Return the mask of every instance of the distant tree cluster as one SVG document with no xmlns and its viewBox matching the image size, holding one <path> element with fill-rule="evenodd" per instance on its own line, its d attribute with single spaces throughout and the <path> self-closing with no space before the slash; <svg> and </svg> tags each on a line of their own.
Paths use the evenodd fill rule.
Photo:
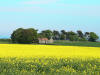
<svg viewBox="0 0 100 75">
<path fill-rule="evenodd" d="M 13 43 L 16 43 L 29 44 L 37 41 L 38 35 L 37 34 L 37 30 L 36 30 L 33 28 L 26 29 L 20 28 L 16 30 L 12 33 L 11 38 Z"/>
<path fill-rule="evenodd" d="M 45 30 L 38 34 L 39 37 L 45 37 L 49 39 L 52 38 L 55 40 L 63 40 L 76 41 L 89 41 L 94 42 L 99 38 L 97 34 L 93 32 L 86 32 L 84 33 L 80 30 L 79 30 L 76 32 L 70 31 L 66 32 L 65 30 L 61 30 L 60 32 L 56 30 L 53 31 L 49 30 Z"/>
<path fill-rule="evenodd" d="M 93 32 L 86 32 L 84 33 L 80 30 L 79 30 L 76 32 L 70 31 L 66 32 L 65 30 L 61 30 L 60 32 L 56 30 L 53 31 L 49 30 L 44 30 L 39 33 L 36 32 L 38 31 L 33 28 L 23 29 L 24 28 L 19 28 L 17 29 L 11 34 L 11 38 L 13 43 L 22 43 L 26 44 L 33 43 L 37 43 L 38 42 L 38 38 L 46 38 L 51 39 L 52 38 L 54 40 L 62 40 L 77 41 L 89 41 L 94 42 L 99 38 L 97 34 Z"/>
</svg>

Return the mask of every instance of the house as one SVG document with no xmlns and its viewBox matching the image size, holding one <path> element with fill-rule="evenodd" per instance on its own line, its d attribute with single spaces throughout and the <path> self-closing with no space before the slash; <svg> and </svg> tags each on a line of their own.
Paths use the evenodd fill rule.
<svg viewBox="0 0 100 75">
<path fill-rule="evenodd" d="M 47 44 L 55 42 L 54 41 L 51 37 L 50 41 L 48 38 L 38 38 L 40 44 Z"/>
</svg>

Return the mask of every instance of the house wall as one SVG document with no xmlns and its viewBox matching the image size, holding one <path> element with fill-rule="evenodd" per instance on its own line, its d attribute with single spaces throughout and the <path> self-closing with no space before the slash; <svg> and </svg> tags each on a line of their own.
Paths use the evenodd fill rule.
<svg viewBox="0 0 100 75">
<path fill-rule="evenodd" d="M 55 41 L 52 39 L 48 40 L 39 40 L 40 45 L 41 44 L 45 44 L 52 43 Z"/>
<path fill-rule="evenodd" d="M 41 44 L 44 44 L 49 43 L 45 40 L 39 40 L 40 45 Z"/>
</svg>

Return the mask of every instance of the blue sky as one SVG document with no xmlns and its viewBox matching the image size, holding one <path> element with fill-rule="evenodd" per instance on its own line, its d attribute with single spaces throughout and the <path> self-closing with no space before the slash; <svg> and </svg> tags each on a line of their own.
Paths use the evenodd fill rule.
<svg viewBox="0 0 100 75">
<path fill-rule="evenodd" d="M 32 27 L 38 29 L 39 31 L 47 29 L 55 30 L 59 30 L 65 29 L 67 31 L 74 30 L 72 31 L 81 30 L 84 32 L 87 31 L 91 32 L 92 31 L 96 32 L 99 36 L 100 34 L 100 0 L 0 0 L 0 38 L 7 37 L 9 37 L 13 30 L 16 30 L 14 29 L 22 27 L 24 28 L 28 28 Z"/>
</svg>

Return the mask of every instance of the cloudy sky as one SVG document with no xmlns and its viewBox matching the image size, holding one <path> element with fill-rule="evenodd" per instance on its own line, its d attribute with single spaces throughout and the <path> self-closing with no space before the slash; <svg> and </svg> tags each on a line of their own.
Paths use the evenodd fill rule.
<svg viewBox="0 0 100 75">
<path fill-rule="evenodd" d="M 20 28 L 20 27 L 24 28 L 28 28 L 32 27 L 38 29 L 39 31 L 47 29 L 56 30 L 60 30 L 65 29 L 67 31 L 73 30 L 74 31 L 78 30 L 87 31 L 91 32 L 92 31 L 96 32 L 99 36 L 100 34 L 100 0 L 0 0 L 0 38 L 7 37 L 9 37 L 13 30 L 17 29 L 15 28 Z"/>
</svg>

